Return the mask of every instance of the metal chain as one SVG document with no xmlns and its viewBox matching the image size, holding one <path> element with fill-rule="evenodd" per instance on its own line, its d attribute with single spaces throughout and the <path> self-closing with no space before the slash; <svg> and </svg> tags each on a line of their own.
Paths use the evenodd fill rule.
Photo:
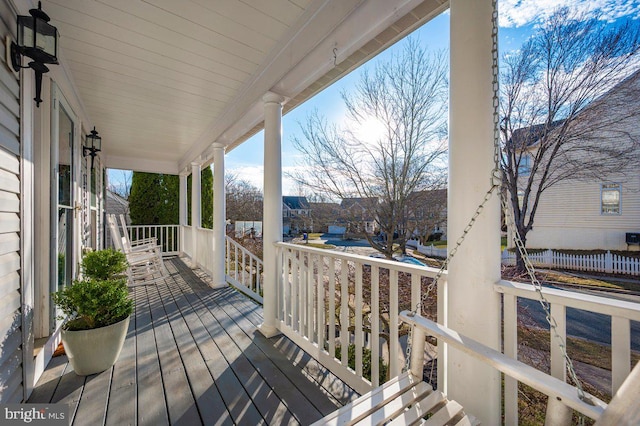
<svg viewBox="0 0 640 426">
<path fill-rule="evenodd" d="M 523 261 L 530 280 L 539 298 L 539 302 L 543 309 L 547 321 L 561 351 L 561 353 L 566 362 L 568 372 L 577 389 L 578 397 L 583 401 L 593 405 L 594 404 L 590 396 L 585 393 L 581 382 L 578 378 L 572 361 L 568 354 L 565 341 L 558 331 L 558 325 L 550 310 L 550 304 L 542 292 L 542 285 L 536 276 L 534 267 L 529 257 L 525 246 L 522 240 L 519 232 L 515 225 L 515 220 L 511 209 L 507 206 L 506 197 L 502 196 L 501 201 L 502 207 L 508 220 L 508 225 L 514 232 L 513 240 Z"/>
<path fill-rule="evenodd" d="M 492 0 L 492 86 L 493 96 L 492 100 L 493 114 L 494 151 L 493 156 L 494 165 L 491 173 L 490 188 L 485 194 L 483 199 L 476 209 L 474 213 L 455 244 L 448 253 L 439 270 L 421 297 L 415 308 L 408 316 L 413 316 L 420 313 L 422 305 L 424 304 L 446 270 L 450 262 L 456 254 L 459 248 L 462 244 L 496 189 L 501 188 L 502 178 L 500 167 L 500 161 L 501 151 L 500 147 L 499 110 L 499 67 L 498 58 L 499 54 L 498 49 L 498 15 L 497 0 Z M 404 371 L 408 371 L 410 367 L 410 361 L 412 346 L 412 329 L 410 328 L 408 335 L 405 364 Z"/>
<path fill-rule="evenodd" d="M 532 284 L 539 297 L 540 303 L 545 313 L 546 319 L 552 331 L 567 365 L 568 372 L 577 389 L 578 397 L 583 401 L 593 405 L 591 398 L 585 393 L 581 382 L 578 378 L 572 361 L 568 354 L 565 341 L 557 330 L 557 323 L 550 311 L 550 304 L 545 297 L 542 291 L 542 286 L 535 274 L 535 270 L 519 233 L 515 225 L 515 220 L 511 210 L 507 205 L 506 195 L 502 188 L 502 173 L 500 167 L 501 152 L 500 141 L 499 94 L 498 31 L 498 17 L 497 0 L 493 0 L 492 23 L 492 77 L 493 101 L 494 167 L 491 173 L 491 187 L 486 193 L 482 201 L 475 211 L 469 222 L 442 264 L 439 270 L 415 307 L 410 316 L 419 314 L 422 306 L 426 301 L 471 229 L 496 189 L 500 188 L 500 202 L 505 215 L 509 222 L 508 226 L 514 230 L 514 241 L 523 261 Z M 409 371 L 412 346 L 412 329 L 410 329 L 408 336 L 406 355 L 405 371 Z"/>
</svg>

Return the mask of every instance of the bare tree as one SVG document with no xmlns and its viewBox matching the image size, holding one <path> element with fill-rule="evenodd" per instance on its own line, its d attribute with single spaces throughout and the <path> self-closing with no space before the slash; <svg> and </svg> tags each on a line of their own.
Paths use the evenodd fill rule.
<svg viewBox="0 0 640 426">
<path fill-rule="evenodd" d="M 241 221 L 258 221 L 262 220 L 262 205 L 263 199 L 261 191 L 246 180 L 239 179 L 237 175 L 228 173 L 225 177 L 226 205 L 226 218 L 232 222 Z"/>
<path fill-rule="evenodd" d="M 115 178 L 109 180 L 108 185 L 108 190 L 120 196 L 125 199 L 128 199 L 130 194 L 132 181 L 132 172 L 125 170 L 113 170 L 109 173 Z"/>
<path fill-rule="evenodd" d="M 628 131 L 640 113 L 636 108 L 625 108 L 625 104 L 640 95 L 636 76 L 619 84 L 637 68 L 640 41 L 637 20 L 612 28 L 596 17 L 589 17 L 562 7 L 540 25 L 533 37 L 526 42 L 520 50 L 505 57 L 502 64 L 501 87 L 501 133 L 503 148 L 501 164 L 508 203 L 515 219 L 515 226 L 525 245 L 528 232 L 533 229 L 535 216 L 543 193 L 552 186 L 571 179 L 601 179 L 614 172 L 621 173 L 634 169 L 638 162 L 636 147 L 638 142 Z M 517 266 L 522 270 L 524 265 L 518 253 Z"/>
<path fill-rule="evenodd" d="M 385 236 L 384 242 L 374 241 L 372 233 L 365 233 L 369 243 L 390 259 L 394 253 L 393 236 L 402 220 L 407 199 L 412 192 L 433 187 L 444 179 L 444 166 L 446 117 L 447 71 L 444 53 L 429 53 L 414 40 L 410 40 L 402 52 L 375 67 L 372 73 L 363 72 L 352 93 L 343 92 L 342 96 L 347 108 L 348 127 L 332 125 L 316 113 L 309 116 L 306 123 L 301 127 L 304 138 L 293 140 L 294 145 L 303 155 L 302 172 L 291 177 L 313 192 L 323 194 L 335 199 L 356 198 L 381 200 L 371 205 L 371 212 Z M 354 129 L 368 126 L 380 129 L 376 136 L 365 137 Z"/>
</svg>

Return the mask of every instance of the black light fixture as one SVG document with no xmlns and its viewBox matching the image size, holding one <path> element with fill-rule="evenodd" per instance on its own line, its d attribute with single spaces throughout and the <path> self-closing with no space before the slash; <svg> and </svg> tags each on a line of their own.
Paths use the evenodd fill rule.
<svg viewBox="0 0 640 426">
<path fill-rule="evenodd" d="M 86 144 L 83 148 L 83 156 L 91 155 L 91 170 L 95 169 L 94 168 L 94 159 L 97 153 L 101 151 L 101 138 L 96 130 L 94 125 L 93 131 L 86 135 Z"/>
<path fill-rule="evenodd" d="M 50 70 L 45 64 L 58 64 L 57 54 L 58 46 L 58 33 L 57 28 L 49 24 L 50 18 L 41 8 L 41 2 L 38 2 L 38 9 L 33 9 L 29 10 L 30 16 L 20 15 L 17 18 L 17 43 L 11 42 L 11 57 L 13 69 L 17 72 L 22 68 L 31 68 L 35 71 L 36 81 L 36 96 L 34 99 L 38 107 L 42 101 L 41 97 L 42 75 Z M 27 66 L 22 66 L 22 61 L 21 59 L 23 55 L 33 59 Z"/>
</svg>

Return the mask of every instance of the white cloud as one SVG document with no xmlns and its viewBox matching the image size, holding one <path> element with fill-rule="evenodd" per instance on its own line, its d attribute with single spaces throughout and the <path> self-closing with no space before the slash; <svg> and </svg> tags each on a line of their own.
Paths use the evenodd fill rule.
<svg viewBox="0 0 640 426">
<path fill-rule="evenodd" d="M 241 165 L 228 165 L 226 169 L 226 174 L 234 174 L 241 180 L 245 180 L 261 190 L 263 189 L 263 185 L 264 167 L 261 165 L 253 165 L 243 164 Z M 286 166 L 282 168 L 282 183 L 283 195 L 297 195 L 298 190 L 294 181 L 286 176 L 288 173 L 292 173 L 296 171 L 300 171 L 301 166 Z"/>
<path fill-rule="evenodd" d="M 519 27 L 534 23 L 541 18 L 543 19 L 550 15 L 556 9 L 560 7 L 568 7 L 572 9 L 578 9 L 592 14 L 601 13 L 601 19 L 608 21 L 613 21 L 621 17 L 628 16 L 636 19 L 640 14 L 640 0 L 528 0 L 499 0 L 500 27 Z"/>
</svg>

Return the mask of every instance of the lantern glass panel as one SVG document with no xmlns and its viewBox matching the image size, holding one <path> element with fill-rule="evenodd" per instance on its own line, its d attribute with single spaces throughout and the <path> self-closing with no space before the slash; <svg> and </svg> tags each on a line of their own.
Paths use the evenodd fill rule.
<svg viewBox="0 0 640 426">
<path fill-rule="evenodd" d="M 44 21 L 40 20 L 37 20 L 36 31 L 36 48 L 43 51 L 51 57 L 44 63 L 49 63 L 57 58 L 57 29 Z"/>
<path fill-rule="evenodd" d="M 89 139 L 91 146 L 97 150 L 101 150 L 101 137 L 99 136 L 94 136 L 96 137 L 90 136 Z"/>
<path fill-rule="evenodd" d="M 30 16 L 18 16 L 18 38 L 17 43 L 19 47 L 33 48 L 34 44 L 34 18 Z"/>
</svg>

